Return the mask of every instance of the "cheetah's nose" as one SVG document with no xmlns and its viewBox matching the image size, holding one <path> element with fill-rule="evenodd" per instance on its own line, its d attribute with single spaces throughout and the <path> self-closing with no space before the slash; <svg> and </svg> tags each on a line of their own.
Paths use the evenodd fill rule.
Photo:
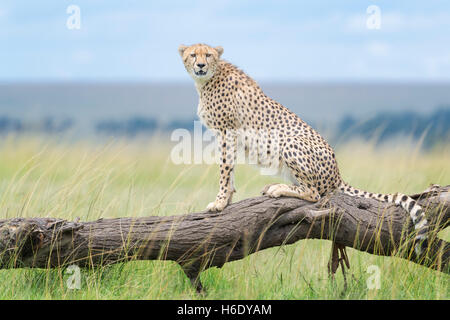
<svg viewBox="0 0 450 320">
<path fill-rule="evenodd" d="M 202 68 L 206 65 L 204 64 L 200 63 L 196 65 L 200 68 Z"/>
</svg>

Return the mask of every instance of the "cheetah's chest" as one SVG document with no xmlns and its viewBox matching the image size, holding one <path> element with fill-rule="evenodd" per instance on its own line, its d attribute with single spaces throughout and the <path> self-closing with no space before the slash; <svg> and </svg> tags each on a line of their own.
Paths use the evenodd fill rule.
<svg viewBox="0 0 450 320">
<path fill-rule="evenodd" d="M 205 110 L 201 101 L 200 99 L 198 105 L 197 110 L 197 114 L 200 120 L 204 123 L 205 123 L 205 117 L 204 117 L 206 113 L 206 110 Z"/>
<path fill-rule="evenodd" d="M 207 128 L 212 129 L 219 129 L 221 128 L 217 128 L 217 121 L 214 117 L 214 114 L 211 109 L 204 105 L 200 99 L 197 110 L 197 114 L 200 120 Z"/>
<path fill-rule="evenodd" d="M 228 104 L 222 103 L 219 101 L 217 102 L 207 97 L 203 96 L 199 101 L 197 112 L 198 117 L 207 128 L 219 130 L 226 129 L 232 129 L 237 128 L 237 122 L 234 116 L 233 109 L 234 106 L 230 103 Z"/>
</svg>

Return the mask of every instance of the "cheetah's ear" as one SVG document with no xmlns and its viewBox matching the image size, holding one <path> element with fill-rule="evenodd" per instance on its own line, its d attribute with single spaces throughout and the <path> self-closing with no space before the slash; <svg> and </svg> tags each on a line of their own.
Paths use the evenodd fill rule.
<svg viewBox="0 0 450 320">
<path fill-rule="evenodd" d="M 184 45 L 180 45 L 178 49 L 179 53 L 181 56 L 182 58 L 183 56 L 184 51 L 188 48 L 188 47 Z"/>
<path fill-rule="evenodd" d="M 224 49 L 222 48 L 224 47 L 219 46 L 215 47 L 216 52 L 217 51 L 219 58 L 220 58 L 223 53 Z"/>
</svg>

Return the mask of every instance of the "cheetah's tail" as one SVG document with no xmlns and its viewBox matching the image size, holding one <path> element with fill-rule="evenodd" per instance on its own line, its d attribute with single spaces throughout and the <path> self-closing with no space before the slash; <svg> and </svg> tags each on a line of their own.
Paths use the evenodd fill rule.
<svg viewBox="0 0 450 320">
<path fill-rule="evenodd" d="M 408 196 L 400 193 L 392 194 L 387 194 L 371 193 L 353 187 L 342 181 L 339 188 L 343 193 L 348 195 L 374 199 L 380 201 L 391 203 L 395 203 L 396 205 L 401 206 L 408 212 L 414 224 L 417 234 L 415 238 L 416 242 L 415 249 L 416 254 L 419 256 L 428 245 L 427 236 L 428 238 L 428 223 L 424 211 L 421 206 L 418 205 L 415 200 Z"/>
</svg>

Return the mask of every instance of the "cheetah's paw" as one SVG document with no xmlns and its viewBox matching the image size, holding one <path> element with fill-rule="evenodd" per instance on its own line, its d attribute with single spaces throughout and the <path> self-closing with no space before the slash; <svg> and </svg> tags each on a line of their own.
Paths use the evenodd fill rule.
<svg viewBox="0 0 450 320">
<path fill-rule="evenodd" d="M 206 211 L 213 212 L 217 212 L 221 211 L 227 206 L 228 202 L 224 199 L 223 200 L 221 199 L 222 200 L 217 200 L 208 204 Z"/>
<path fill-rule="evenodd" d="M 265 196 L 263 195 L 268 195 L 268 190 L 273 186 L 279 184 L 277 183 L 271 183 L 273 184 L 269 184 L 265 186 L 261 192 L 262 195 Z"/>
<path fill-rule="evenodd" d="M 263 189 L 262 194 L 273 198 L 277 198 L 283 195 L 284 188 L 283 187 L 281 184 L 275 183 L 276 184 L 272 184 L 268 185 Z"/>
</svg>

